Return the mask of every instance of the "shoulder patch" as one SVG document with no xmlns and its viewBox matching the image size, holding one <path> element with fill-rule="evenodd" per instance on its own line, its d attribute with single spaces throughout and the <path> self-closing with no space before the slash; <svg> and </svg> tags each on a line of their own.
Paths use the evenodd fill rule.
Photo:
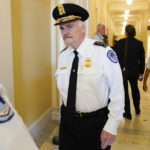
<svg viewBox="0 0 150 150">
<path fill-rule="evenodd" d="M 4 123 L 10 120 L 11 120 L 11 119 L 14 115 L 14 113 L 7 103 L 5 102 L 1 96 L 0 97 L 0 123 Z"/>
<path fill-rule="evenodd" d="M 103 42 L 96 41 L 95 40 L 94 45 L 105 47 L 109 46 Z"/>
<path fill-rule="evenodd" d="M 109 50 L 107 53 L 107 57 L 112 61 L 110 62 L 117 63 L 118 61 L 118 60 L 117 56 L 113 50 Z"/>
<path fill-rule="evenodd" d="M 61 53 L 67 49 L 68 47 L 69 46 L 66 47 L 62 50 L 59 52 Z"/>
</svg>

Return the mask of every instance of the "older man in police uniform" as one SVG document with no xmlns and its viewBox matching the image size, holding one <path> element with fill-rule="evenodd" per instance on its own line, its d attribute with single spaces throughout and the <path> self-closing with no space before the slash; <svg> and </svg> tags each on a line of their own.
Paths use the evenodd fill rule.
<svg viewBox="0 0 150 150">
<path fill-rule="evenodd" d="M 61 52 L 58 59 L 58 67 L 56 72 L 57 86 L 59 90 L 61 97 L 61 117 L 59 131 L 59 149 L 62 150 L 109 150 L 111 145 L 115 140 L 117 132 L 117 128 L 122 117 L 124 105 L 124 92 L 121 72 L 117 57 L 113 50 L 108 46 L 102 45 L 94 40 L 90 39 L 85 36 L 85 26 L 83 22 L 88 19 L 89 15 L 87 11 L 83 8 L 75 4 L 66 3 L 64 4 L 60 4 L 54 8 L 53 12 L 53 16 L 56 21 L 55 25 L 59 25 L 60 27 L 62 37 L 67 47 L 63 50 Z"/>
<path fill-rule="evenodd" d="M 8 98 L 5 88 L 0 84 L 0 150 L 38 150 L 38 149 L 31 136 L 28 131 L 27 127 L 24 124 L 21 118 L 11 104 Z"/>
<path fill-rule="evenodd" d="M 97 27 L 97 32 L 94 34 L 93 39 L 98 40 L 96 41 L 102 42 L 106 44 L 106 38 L 105 29 L 105 25 L 101 24 L 98 24 Z"/>
</svg>

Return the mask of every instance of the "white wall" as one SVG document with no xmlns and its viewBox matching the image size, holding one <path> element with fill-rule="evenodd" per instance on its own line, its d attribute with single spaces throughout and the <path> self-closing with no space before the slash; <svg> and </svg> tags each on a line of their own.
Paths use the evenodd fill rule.
<svg viewBox="0 0 150 150">
<path fill-rule="evenodd" d="M 12 46 L 11 29 L 11 15 L 10 0 L 0 0 L 0 83 L 4 85 L 7 90 L 9 98 L 13 104 L 14 98 L 14 93 L 13 76 L 13 70 L 12 53 Z"/>
</svg>

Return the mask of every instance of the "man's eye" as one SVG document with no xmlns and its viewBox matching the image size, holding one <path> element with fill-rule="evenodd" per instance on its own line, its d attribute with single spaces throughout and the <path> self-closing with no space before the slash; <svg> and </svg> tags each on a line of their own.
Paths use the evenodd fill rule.
<svg viewBox="0 0 150 150">
<path fill-rule="evenodd" d="M 61 32 L 64 28 L 62 27 L 60 27 Z"/>
<path fill-rule="evenodd" d="M 72 25 L 68 25 L 68 26 L 66 27 L 70 29 L 74 27 Z"/>
</svg>

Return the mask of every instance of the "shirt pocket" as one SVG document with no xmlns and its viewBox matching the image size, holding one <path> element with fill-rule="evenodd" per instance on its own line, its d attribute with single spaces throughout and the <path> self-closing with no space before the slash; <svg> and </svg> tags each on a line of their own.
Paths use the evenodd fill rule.
<svg viewBox="0 0 150 150">
<path fill-rule="evenodd" d="M 69 80 L 69 69 L 57 69 L 56 74 L 55 72 L 57 83 L 57 88 L 62 91 L 63 90 L 64 91 L 65 89 L 65 92 L 68 88 L 68 85 L 67 87 Z"/>
<path fill-rule="evenodd" d="M 78 74 L 78 80 L 79 86 L 83 89 L 87 89 L 85 90 L 92 89 L 93 89 L 97 83 L 98 82 L 97 77 L 97 73 L 96 69 L 91 67 L 92 68 L 85 68 L 81 69 L 83 70 L 79 69 Z"/>
</svg>

